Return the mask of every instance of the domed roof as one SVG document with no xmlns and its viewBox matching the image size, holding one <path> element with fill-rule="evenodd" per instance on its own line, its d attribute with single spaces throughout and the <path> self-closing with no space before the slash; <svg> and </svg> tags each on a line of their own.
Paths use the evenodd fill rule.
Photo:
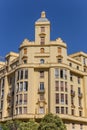
<svg viewBox="0 0 87 130">
<path fill-rule="evenodd" d="M 41 14 L 41 18 L 40 18 L 35 22 L 47 22 L 50 21 L 46 18 L 46 14 L 45 11 L 42 11 Z"/>
</svg>

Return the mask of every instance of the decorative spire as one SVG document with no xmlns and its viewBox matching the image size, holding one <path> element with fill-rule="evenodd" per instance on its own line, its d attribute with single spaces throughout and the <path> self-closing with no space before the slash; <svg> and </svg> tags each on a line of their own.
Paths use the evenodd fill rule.
<svg viewBox="0 0 87 130">
<path fill-rule="evenodd" d="M 46 18 L 46 14 L 45 11 L 42 11 L 41 14 L 41 18 Z"/>
</svg>

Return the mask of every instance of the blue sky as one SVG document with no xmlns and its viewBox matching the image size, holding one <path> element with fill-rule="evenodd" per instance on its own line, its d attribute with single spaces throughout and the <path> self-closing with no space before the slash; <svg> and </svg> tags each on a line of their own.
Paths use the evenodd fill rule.
<svg viewBox="0 0 87 130">
<path fill-rule="evenodd" d="M 4 57 L 7 53 L 11 51 L 18 52 L 18 49 L 23 40 L 26 38 L 32 41 L 33 39 L 34 41 L 34 24 L 35 22 L 40 16 L 41 11 L 46 11 L 46 15 L 49 20 L 50 20 L 51 24 L 51 40 L 55 40 L 56 38 L 60 37 L 67 43 L 68 49 L 68 54 L 74 53 L 79 51 L 83 51 L 87 53 L 87 0 L 0 0 L 0 56 L 2 56 Z"/>
</svg>

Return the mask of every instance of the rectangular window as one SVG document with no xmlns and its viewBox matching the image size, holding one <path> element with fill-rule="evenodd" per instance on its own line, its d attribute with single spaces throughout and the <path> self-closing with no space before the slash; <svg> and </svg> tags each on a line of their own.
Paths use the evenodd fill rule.
<svg viewBox="0 0 87 130">
<path fill-rule="evenodd" d="M 69 95 L 65 94 L 65 104 L 68 105 L 68 96 Z"/>
<path fill-rule="evenodd" d="M 68 114 L 68 107 L 66 107 L 66 114 Z"/>
<path fill-rule="evenodd" d="M 23 79 L 23 70 L 21 70 L 20 73 L 20 79 Z"/>
<path fill-rule="evenodd" d="M 78 94 L 81 94 L 81 89 L 82 88 L 78 87 Z"/>
<path fill-rule="evenodd" d="M 44 90 L 44 82 L 40 82 L 40 90 Z"/>
<path fill-rule="evenodd" d="M 27 94 L 24 94 L 24 104 L 27 104 Z"/>
<path fill-rule="evenodd" d="M 18 108 L 16 108 L 16 116 L 18 113 Z"/>
<path fill-rule="evenodd" d="M 55 97 L 56 95 L 55 99 L 56 97 L 56 104 L 59 104 L 59 93 L 56 93 Z"/>
<path fill-rule="evenodd" d="M 1 93 L 1 98 L 4 98 L 4 90 L 2 90 Z"/>
<path fill-rule="evenodd" d="M 64 91 L 64 82 L 62 80 L 60 83 L 60 90 L 63 91 Z"/>
<path fill-rule="evenodd" d="M 40 71 L 40 78 L 44 78 L 44 71 Z"/>
<path fill-rule="evenodd" d="M 19 91 L 22 91 L 23 89 L 23 82 L 20 82 Z"/>
<path fill-rule="evenodd" d="M 75 125 L 76 124 L 72 123 L 72 129 L 75 129 Z"/>
<path fill-rule="evenodd" d="M 71 115 L 75 115 L 75 113 L 74 109 L 71 109 Z"/>
<path fill-rule="evenodd" d="M 64 78 L 63 70 L 61 68 L 60 73 L 60 78 Z"/>
<path fill-rule="evenodd" d="M 0 120 L 2 117 L 2 112 L 0 112 Z"/>
<path fill-rule="evenodd" d="M 73 81 L 73 75 L 74 74 L 70 73 L 70 81 Z"/>
<path fill-rule="evenodd" d="M 17 83 L 16 92 L 20 91 L 19 90 L 19 83 Z"/>
<path fill-rule="evenodd" d="M 3 109 L 3 101 L 1 101 L 1 109 Z"/>
<path fill-rule="evenodd" d="M 64 107 L 61 107 L 61 114 L 64 114 Z"/>
<path fill-rule="evenodd" d="M 64 104 L 64 94 L 61 94 L 61 103 Z"/>
<path fill-rule="evenodd" d="M 79 115 L 81 118 L 82 114 L 82 111 L 79 111 Z"/>
<path fill-rule="evenodd" d="M 55 90 L 58 91 L 59 91 L 59 81 L 55 81 Z"/>
<path fill-rule="evenodd" d="M 74 105 L 74 99 L 71 95 L 71 104 Z"/>
<path fill-rule="evenodd" d="M 19 80 L 19 70 L 17 73 L 17 80 Z"/>
<path fill-rule="evenodd" d="M 67 79 L 67 70 L 63 70 L 64 72 L 64 79 Z"/>
<path fill-rule="evenodd" d="M 81 106 L 81 98 L 78 98 L 78 102 L 80 108 Z"/>
<path fill-rule="evenodd" d="M 83 130 L 83 124 L 80 124 L 80 130 Z"/>
<path fill-rule="evenodd" d="M 43 37 L 45 36 L 41 37 L 41 45 L 44 45 L 45 43 L 45 37 Z"/>
<path fill-rule="evenodd" d="M 24 114 L 27 114 L 27 107 L 24 107 Z"/>
<path fill-rule="evenodd" d="M 16 95 L 16 105 L 18 105 L 18 95 Z"/>
<path fill-rule="evenodd" d="M 57 69 L 55 69 L 55 78 L 59 78 L 59 70 Z"/>
<path fill-rule="evenodd" d="M 19 114 L 22 114 L 22 107 L 19 107 Z"/>
<path fill-rule="evenodd" d="M 41 32 L 45 32 L 45 27 L 41 27 Z"/>
<path fill-rule="evenodd" d="M 28 91 L 28 82 L 26 81 L 24 81 L 24 89 L 23 87 L 24 91 Z"/>
<path fill-rule="evenodd" d="M 24 75 L 25 79 L 28 79 L 28 70 L 25 70 L 25 77 Z"/>
<path fill-rule="evenodd" d="M 4 77 L 1 81 L 1 87 L 4 88 L 5 81 Z"/>
<path fill-rule="evenodd" d="M 77 77 L 77 81 L 79 85 L 80 83 L 80 77 Z"/>
<path fill-rule="evenodd" d="M 60 113 L 59 107 L 56 107 L 56 113 Z"/>
<path fill-rule="evenodd" d="M 40 107 L 39 109 L 39 113 L 42 114 L 44 114 L 44 107 Z"/>
<path fill-rule="evenodd" d="M 19 104 L 22 104 L 22 94 L 20 94 L 19 97 Z"/>
<path fill-rule="evenodd" d="M 65 84 L 65 92 L 68 92 L 67 83 L 66 81 Z"/>
</svg>

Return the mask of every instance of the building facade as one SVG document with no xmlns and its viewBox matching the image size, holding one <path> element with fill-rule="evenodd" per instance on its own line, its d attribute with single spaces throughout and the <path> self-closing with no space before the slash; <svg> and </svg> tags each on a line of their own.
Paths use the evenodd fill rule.
<svg viewBox="0 0 87 130">
<path fill-rule="evenodd" d="M 74 54 L 70 55 L 67 54 L 67 45 L 63 42 L 61 38 L 56 39 L 55 41 L 51 41 L 50 38 L 50 22 L 46 17 L 46 15 L 44 11 L 41 14 L 41 18 L 38 19 L 35 23 L 35 41 L 30 41 L 27 39 L 25 39 L 19 48 L 19 53 L 10 52 L 10 53 L 6 55 L 6 61 L 4 62 L 0 62 L 0 121 L 3 122 L 12 119 L 21 119 L 26 120 L 30 118 L 40 119 L 46 114 L 50 112 L 56 115 L 56 114 L 60 116 L 66 125 L 67 126 L 67 130 L 87 130 L 87 54 L 83 52 L 78 52 Z"/>
</svg>

